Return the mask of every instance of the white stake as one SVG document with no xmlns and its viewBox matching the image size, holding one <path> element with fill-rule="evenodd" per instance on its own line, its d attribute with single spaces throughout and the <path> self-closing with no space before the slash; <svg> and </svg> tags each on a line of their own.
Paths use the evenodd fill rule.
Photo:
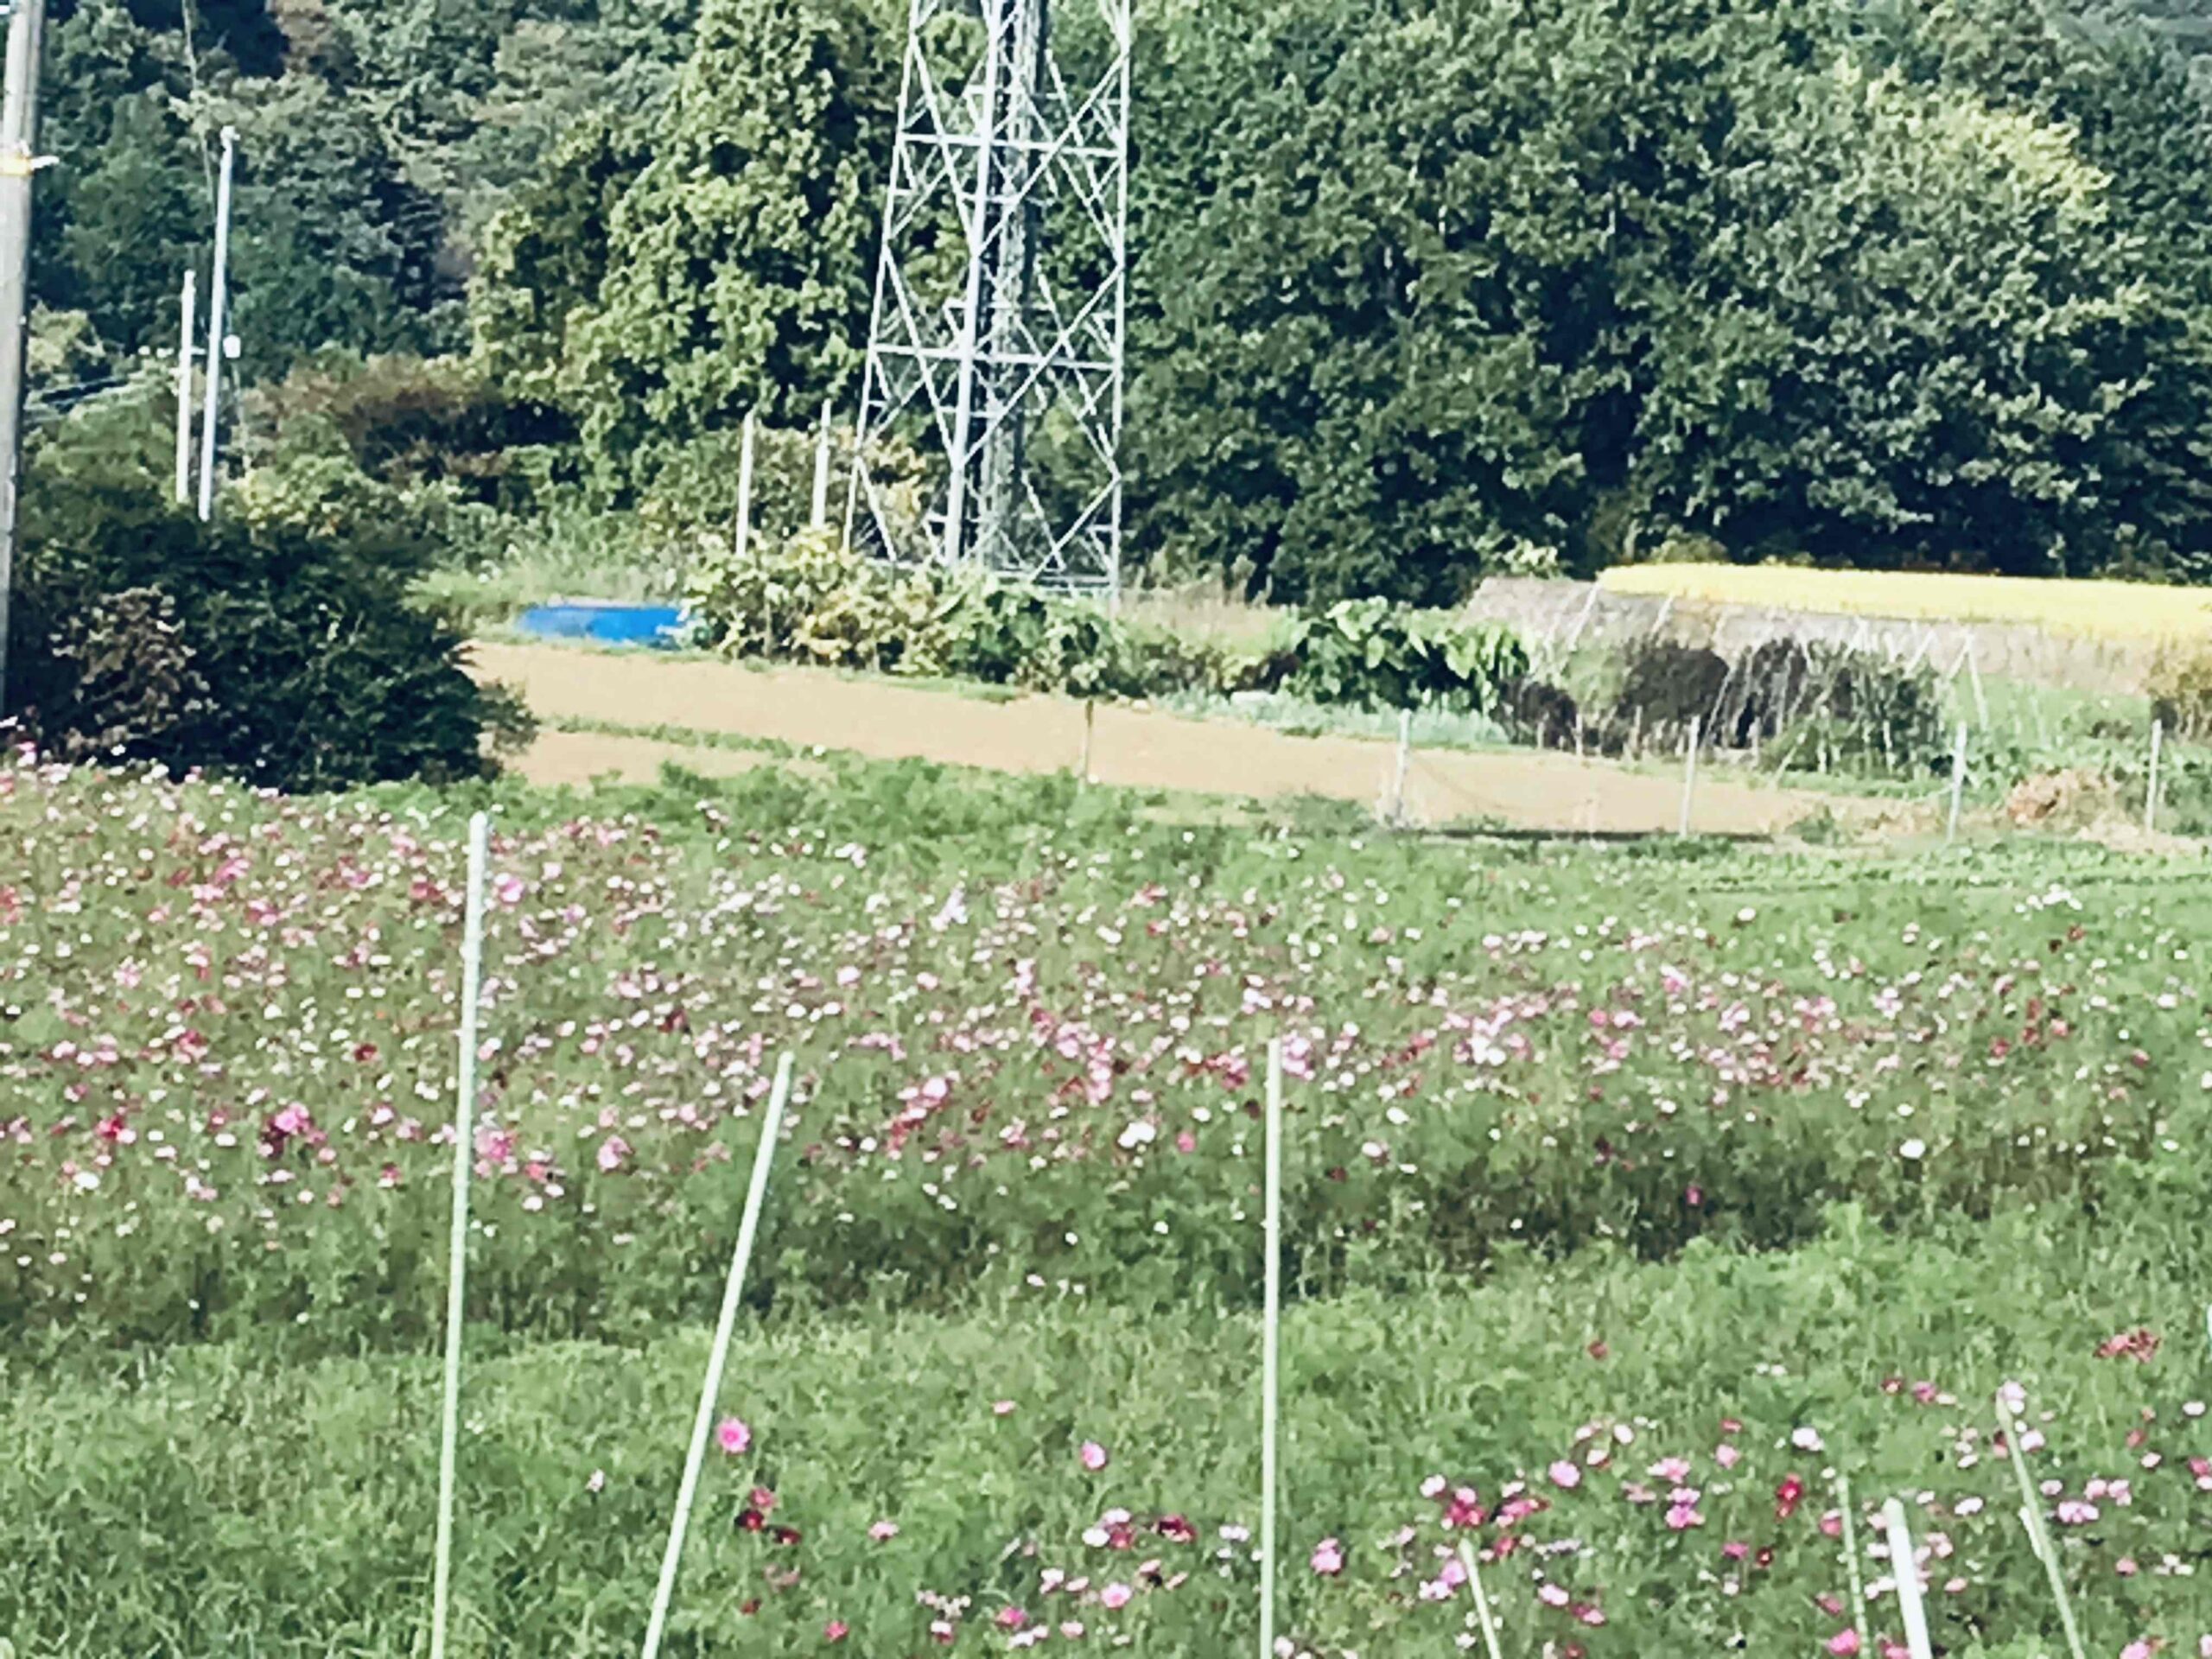
<svg viewBox="0 0 2212 1659">
<path fill-rule="evenodd" d="M 1915 1549 L 1901 1501 L 1892 1497 L 1885 1503 L 1883 1513 L 1888 1538 L 1893 1580 L 1897 1586 L 1902 1620 L 1911 1659 L 1933 1659 L 1932 1645 L 1926 1620 Z"/>
<path fill-rule="evenodd" d="M 720 1396 L 723 1374 L 791 1080 L 792 1058 L 788 1052 L 781 1058 L 761 1128 L 748 1190 L 702 1386 L 697 1412 L 642 1650 L 643 1659 L 653 1659 L 659 1650 L 701 1472 Z"/>
<path fill-rule="evenodd" d="M 488 855 L 489 818 L 480 811 L 470 820 L 467 856 L 458 1084 L 454 1116 L 448 1284 L 442 1403 L 440 1477 L 435 1533 L 430 1659 L 443 1659 L 449 1606 L 457 1454 L 458 1411 L 463 1330 L 470 1179 L 477 1109 L 478 1027 L 481 991 L 484 903 Z"/>
<path fill-rule="evenodd" d="M 2087 1659 L 2067 1590 L 2061 1564 L 2044 1521 L 2042 1504 L 2028 1466 L 2028 1457 L 2020 1423 L 2002 1390 L 1996 1395 L 1996 1408 L 2022 1497 L 2021 1517 L 2033 1551 L 2044 1565 L 2049 1584 L 2057 1605 L 2071 1659 Z"/>
<path fill-rule="evenodd" d="M 741 562 L 748 553 L 751 534 L 755 447 L 755 416 L 748 410 L 741 428 L 736 522 L 734 536 L 734 554 Z"/>
<path fill-rule="evenodd" d="M 199 482 L 199 517 L 204 521 L 212 518 L 215 488 L 219 397 L 227 291 L 227 264 L 236 140 L 236 130 L 226 126 L 219 133 L 223 147 L 219 178 L 204 385 L 205 406 L 202 422 L 200 465 Z"/>
<path fill-rule="evenodd" d="M 1260 1659 L 1274 1659 L 1276 1566 L 1276 1515 L 1280 1374 L 1281 1121 L 1283 1093 L 1281 1040 L 1276 1039 L 1268 1046 L 1266 1109 L 1262 1481 Z"/>
<path fill-rule="evenodd" d="M 175 465 L 175 498 L 181 505 L 191 501 L 191 442 L 193 432 L 193 339 L 196 310 L 196 272 L 189 268 L 184 274 L 181 298 L 181 329 L 176 374 Z"/>
<path fill-rule="evenodd" d="M 2163 720 L 2154 718 L 2152 731 L 2150 751 L 2149 774 L 2145 808 L 2145 829 L 2150 832 L 2155 832 L 2158 800 L 2159 774 L 2163 735 Z"/>
<path fill-rule="evenodd" d="M 1847 1476 L 1839 1475 L 1837 1482 L 1839 1510 L 1840 1516 L 1844 1557 L 1853 1618 L 1853 1630 L 1864 1648 L 1872 1642 L 1856 1535 L 1856 1512 Z"/>
<path fill-rule="evenodd" d="M 1968 729 L 1967 723 L 1961 721 L 1956 729 L 1946 841 L 1947 845 L 1955 842 L 1961 820 L 1963 789 L 1967 773 Z"/>
<path fill-rule="evenodd" d="M 822 406 L 817 441 L 810 526 L 817 531 L 827 527 L 830 466 L 832 401 L 825 399 Z"/>
<path fill-rule="evenodd" d="M 1095 736 L 1095 699 L 1086 698 L 1084 707 L 1084 721 L 1078 779 L 1079 787 L 1088 787 L 1092 779 L 1093 757 Z"/>
<path fill-rule="evenodd" d="M 1463 1538 L 1459 1546 L 1459 1558 L 1468 1576 L 1488 1659 L 1502 1659 L 1502 1652 L 1495 1622 L 1479 1573 L 1474 1546 L 1471 1541 Z"/>
<path fill-rule="evenodd" d="M 1700 741 L 1701 719 L 1694 715 L 1689 724 L 1685 748 L 1685 772 L 1677 836 L 1687 837 L 1691 830 L 1697 766 L 1697 754 Z"/>
</svg>

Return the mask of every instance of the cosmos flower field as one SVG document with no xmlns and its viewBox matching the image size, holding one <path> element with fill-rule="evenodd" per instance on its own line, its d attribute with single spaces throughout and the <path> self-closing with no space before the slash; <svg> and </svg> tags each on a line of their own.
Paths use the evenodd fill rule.
<svg viewBox="0 0 2212 1659">
<path fill-rule="evenodd" d="M 1940 1649 L 2015 1656 L 2064 1651 L 1992 1397 L 2016 1390 L 2042 1503 L 2093 1653 L 2212 1655 L 2212 1423 L 2205 1319 L 2212 1013 L 2200 961 L 2212 883 L 2201 869 L 2052 846 L 1907 862 L 1703 847 L 1648 851 L 1375 839 L 1323 812 L 1190 826 L 1115 792 L 855 763 L 598 797 L 498 796 L 475 1165 L 458 1652 L 598 1655 L 634 1651 L 767 1078 L 788 1050 L 799 1079 L 670 1652 L 878 1655 L 1109 1649 L 1193 1659 L 1250 1649 L 1256 1580 L 1259 1071 L 1279 1036 L 1288 1070 L 1283 1651 L 1359 1659 L 1480 1649 L 1457 1547 L 1472 1541 L 1511 1654 L 1885 1653 L 1899 1637 L 1892 1573 L 1871 1513 L 1892 1495 L 1911 1506 Z M 402 791 L 303 801 L 15 761 L 1 768 L 0 1298 L 9 1452 L 0 1479 L 0 1634 L 25 1656 L 412 1654 L 426 1608 L 460 953 L 462 798 Z M 1845 1475 L 1865 1611 L 1845 1567 Z"/>
</svg>

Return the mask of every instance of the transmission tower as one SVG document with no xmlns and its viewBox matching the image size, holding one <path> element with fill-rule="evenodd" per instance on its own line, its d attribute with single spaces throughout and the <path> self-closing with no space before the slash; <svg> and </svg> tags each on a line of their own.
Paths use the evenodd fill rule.
<svg viewBox="0 0 2212 1659">
<path fill-rule="evenodd" d="M 899 563 L 975 564 L 1043 586 L 1114 594 L 1119 587 L 1122 480 L 1119 460 L 1127 288 L 1131 0 L 911 0 L 899 117 L 886 205 L 846 529 Z M 894 476 L 899 454 L 921 457 L 920 478 Z"/>
</svg>

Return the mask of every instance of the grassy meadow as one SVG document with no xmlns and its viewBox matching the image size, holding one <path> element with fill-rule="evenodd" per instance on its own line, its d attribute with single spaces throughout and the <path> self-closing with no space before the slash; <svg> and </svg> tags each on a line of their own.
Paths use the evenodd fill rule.
<svg viewBox="0 0 2212 1659">
<path fill-rule="evenodd" d="M 1512 1654 L 1880 1653 L 1898 1631 L 1892 1578 L 1868 1516 L 1891 1495 L 1911 1505 L 1942 1651 L 2024 1657 L 2059 1651 L 2055 1604 L 2025 1541 L 1991 1396 L 2018 1387 L 2062 1567 L 2097 1654 L 2192 1653 L 2211 1635 L 2212 1448 L 2201 1263 L 2212 1015 L 2200 961 L 2212 886 L 2202 867 L 2049 842 L 1947 854 L 1555 846 L 1386 836 L 1319 804 L 1260 823 L 1178 823 L 1131 793 L 830 758 L 810 768 L 579 797 L 512 788 L 288 800 L 222 785 L 16 765 L 0 772 L 0 825 L 18 856 L 0 885 L 0 1316 L 7 1324 L 0 1633 L 22 1656 L 416 1654 L 427 1609 L 465 813 L 497 812 L 475 1160 L 456 1654 L 626 1654 L 641 1630 L 762 1096 L 782 1052 L 800 1077 L 724 1401 L 751 1440 L 709 1468 L 670 1652 L 906 1655 L 1092 1647 L 1193 1659 L 1249 1645 L 1256 1587 L 1259 1071 L 1278 1037 L 1289 1070 L 1282 1626 L 1291 1655 L 1395 1659 L 1478 1644 L 1455 1548 L 1471 1540 Z M 1850 1478 L 1864 1620 L 1844 1564 L 1839 1474 Z"/>
</svg>

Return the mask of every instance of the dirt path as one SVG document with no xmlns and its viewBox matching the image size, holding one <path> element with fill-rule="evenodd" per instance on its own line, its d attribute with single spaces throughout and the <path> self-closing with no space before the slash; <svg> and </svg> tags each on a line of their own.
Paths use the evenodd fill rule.
<svg viewBox="0 0 2212 1659">
<path fill-rule="evenodd" d="M 473 648 L 475 671 L 520 689 L 531 709 L 545 720 L 587 719 L 743 734 L 889 759 L 917 758 L 990 769 L 1034 772 L 1072 769 L 1079 763 L 1084 720 L 1080 702 L 1037 696 L 998 702 L 803 669 L 754 669 L 712 661 L 480 642 Z M 1092 773 L 1102 783 L 1269 799 L 1304 792 L 1375 804 L 1389 787 L 1394 745 L 1342 737 L 1300 737 L 1224 721 L 1204 721 L 1151 710 L 1102 705 L 1097 709 Z M 1488 818 L 1516 827 L 1599 834 L 1671 831 L 1680 811 L 1680 782 L 1552 753 L 1430 752 L 1416 754 L 1406 791 L 1411 817 L 1423 823 Z M 574 782 L 608 770 L 648 779 L 665 758 L 708 772 L 743 769 L 744 754 L 645 739 L 549 732 L 521 765 L 525 776 L 545 782 Z M 1693 826 L 1701 833 L 1770 834 L 1833 802 L 1824 796 L 1700 779 Z"/>
</svg>

